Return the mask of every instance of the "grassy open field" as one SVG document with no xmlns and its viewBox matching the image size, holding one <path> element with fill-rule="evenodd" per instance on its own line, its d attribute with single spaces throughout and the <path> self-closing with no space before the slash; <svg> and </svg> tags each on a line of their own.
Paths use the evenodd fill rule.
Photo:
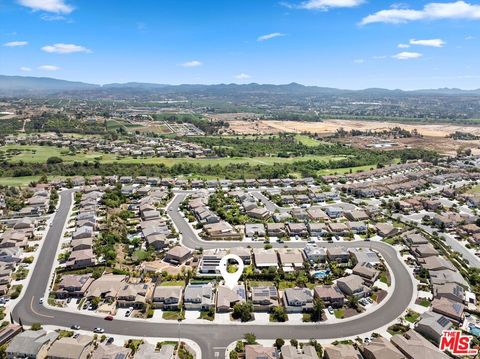
<svg viewBox="0 0 480 359">
<path fill-rule="evenodd" d="M 315 147 L 322 143 L 321 142 L 313 138 L 306 135 L 297 134 L 296 136 L 295 134 L 295 139 L 300 143 L 306 146 L 311 147 Z"/>
<path fill-rule="evenodd" d="M 479 194 L 480 192 L 480 185 L 475 185 L 477 186 L 473 186 L 469 191 L 468 189 L 468 193 L 475 194 Z"/>
<path fill-rule="evenodd" d="M 291 163 L 297 161 L 317 160 L 325 162 L 345 159 L 345 156 L 318 156 L 314 155 L 301 157 L 282 158 L 278 157 L 257 157 L 251 158 L 241 157 L 223 158 L 205 159 L 183 158 L 169 158 L 153 157 L 143 158 L 121 157 L 111 154 L 106 154 L 90 151 L 80 152 L 75 155 L 68 154 L 68 150 L 49 146 L 34 146 L 9 145 L 0 147 L 0 151 L 4 151 L 3 155 L 9 162 L 16 163 L 22 161 L 26 163 L 45 163 L 49 157 L 61 157 L 64 162 L 74 162 L 93 161 L 97 160 L 101 163 L 123 163 L 127 164 L 131 163 L 150 164 L 164 164 L 168 166 L 185 163 L 208 165 L 216 165 L 225 166 L 232 163 L 239 164 L 247 163 L 251 164 L 272 165 L 275 163 Z M 18 154 L 8 155 L 8 151 L 21 151 Z"/>
</svg>

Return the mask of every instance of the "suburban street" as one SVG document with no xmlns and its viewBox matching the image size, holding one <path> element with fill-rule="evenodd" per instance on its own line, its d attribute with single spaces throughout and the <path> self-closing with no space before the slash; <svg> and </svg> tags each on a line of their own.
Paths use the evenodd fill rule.
<svg viewBox="0 0 480 359">
<path fill-rule="evenodd" d="M 412 298 L 414 290 L 410 275 L 393 247 L 381 242 L 346 242 L 341 244 L 346 247 L 367 247 L 378 251 L 388 263 L 395 279 L 395 288 L 389 300 L 373 312 L 360 318 L 338 323 L 327 323 L 292 325 L 279 324 L 257 325 L 239 323 L 225 324 L 205 323 L 207 324 L 157 323 L 137 319 L 106 321 L 100 317 L 54 309 L 40 304 L 39 299 L 43 297 L 48 287 L 50 275 L 55 258 L 56 252 L 72 202 L 72 190 L 66 190 L 60 193 L 60 204 L 46 237 L 28 287 L 24 288 L 23 297 L 13 309 L 12 314 L 15 321 L 28 325 L 38 322 L 48 325 L 67 327 L 76 324 L 86 331 L 100 326 L 105 329 L 106 333 L 124 335 L 132 337 L 166 337 L 174 339 L 179 337 L 194 340 L 202 349 L 202 358 L 206 359 L 224 357 L 226 345 L 242 337 L 247 333 L 254 333 L 258 339 L 290 338 L 303 339 L 335 339 L 359 335 L 376 329 L 396 320 L 408 306 Z M 190 248 L 208 248 L 245 246 L 243 242 L 208 242 L 200 240 L 177 208 L 187 194 L 183 193 L 177 195 L 168 208 L 168 213 L 182 236 L 182 244 Z M 253 247 L 264 247 L 262 242 L 247 243 Z M 287 244 L 292 247 L 304 247 L 304 242 Z M 321 243 L 325 247 L 339 244 Z"/>
</svg>

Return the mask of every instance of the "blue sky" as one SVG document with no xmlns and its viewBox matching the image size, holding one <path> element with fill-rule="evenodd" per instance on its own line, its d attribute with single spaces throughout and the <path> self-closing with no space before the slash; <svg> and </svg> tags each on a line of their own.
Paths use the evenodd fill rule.
<svg viewBox="0 0 480 359">
<path fill-rule="evenodd" d="M 403 2 L 384 0 L 214 0 L 207 1 L 190 0 L 0 0 L 0 73 L 9 75 L 44 76 L 102 84 L 133 81 L 177 84 L 184 83 L 297 83 L 355 89 L 373 87 L 412 89 L 423 88 L 454 87 L 469 89 L 480 88 L 480 2 L 476 0 L 454 1 L 437 0 L 427 1 L 419 0 Z"/>
</svg>

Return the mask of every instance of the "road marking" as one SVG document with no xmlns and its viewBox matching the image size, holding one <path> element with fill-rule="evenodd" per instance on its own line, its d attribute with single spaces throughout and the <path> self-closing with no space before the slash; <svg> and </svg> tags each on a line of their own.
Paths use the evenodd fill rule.
<svg viewBox="0 0 480 359">
<path fill-rule="evenodd" d="M 50 316 L 41 314 L 37 312 L 33 309 L 33 304 L 34 298 L 32 295 L 32 298 L 30 308 L 32 311 L 34 313 L 39 316 L 45 317 L 48 318 L 55 318 L 54 316 Z"/>
</svg>

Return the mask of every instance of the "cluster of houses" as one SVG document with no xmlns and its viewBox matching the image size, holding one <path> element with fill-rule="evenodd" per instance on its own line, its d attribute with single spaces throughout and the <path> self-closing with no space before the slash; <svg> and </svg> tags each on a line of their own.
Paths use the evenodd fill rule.
<svg viewBox="0 0 480 359">
<path fill-rule="evenodd" d="M 307 208 L 293 208 L 285 211 L 271 213 L 263 206 L 258 204 L 257 199 L 249 193 L 237 190 L 226 194 L 236 196 L 241 204 L 241 210 L 252 219 L 252 223 L 247 223 L 243 226 L 233 226 L 222 219 L 207 206 L 209 193 L 200 191 L 190 197 L 187 204 L 188 208 L 195 217 L 196 222 L 202 225 L 203 233 L 206 238 L 211 240 L 222 239 L 263 238 L 283 238 L 287 237 L 294 238 L 337 236 L 343 236 L 366 233 L 368 229 L 368 223 L 375 211 L 359 209 L 350 203 L 337 203 L 320 206 L 311 206 Z"/>
<path fill-rule="evenodd" d="M 273 346 L 267 346 L 259 344 L 245 346 L 245 359 L 256 359 L 260 358 L 265 359 L 321 359 L 358 359 L 362 358 L 369 359 L 428 359 L 432 358 L 447 359 L 451 357 L 442 352 L 428 340 L 414 330 L 410 330 L 403 334 L 396 334 L 389 340 L 381 336 L 378 336 L 367 342 L 362 344 L 336 343 L 323 346 L 323 357 L 319 356 L 315 349 L 312 345 L 304 344 L 301 348 L 290 345 L 284 345 L 279 349 Z"/>
<path fill-rule="evenodd" d="M 174 139 L 154 137 L 148 137 L 141 135 L 135 135 L 135 137 L 128 140 L 117 140 L 113 141 L 100 139 L 92 137 L 71 137 L 59 136 L 54 133 L 40 133 L 42 134 L 19 135 L 10 135 L 5 137 L 4 144 L 31 145 L 45 145 L 69 148 L 72 147 L 79 149 L 123 156 L 174 157 L 204 157 L 209 156 L 213 153 L 210 149 L 206 149 L 196 144 Z"/>
<path fill-rule="evenodd" d="M 168 192 L 162 189 L 153 189 L 148 187 L 141 193 L 145 196 L 140 199 L 137 204 L 133 204 L 129 206 L 129 209 L 137 209 L 140 217 L 140 228 L 141 236 L 144 240 L 147 247 L 152 247 L 158 251 L 164 249 L 172 240 L 173 233 L 167 219 L 162 215 L 158 209 L 158 204 L 168 198 Z"/>
<path fill-rule="evenodd" d="M 367 198 L 372 197 L 377 197 L 389 195 L 404 194 L 413 191 L 424 189 L 433 184 L 444 184 L 462 180 L 476 180 L 480 179 L 480 173 L 453 170 L 450 172 L 443 170 L 446 173 L 436 174 L 438 169 L 432 168 L 418 171 L 397 173 L 389 177 L 374 177 L 373 179 L 350 182 L 341 186 L 340 189 L 346 193 L 359 197 Z M 371 174 L 371 171 L 367 173 Z"/>
<path fill-rule="evenodd" d="M 29 249 L 32 245 L 33 241 L 38 240 L 41 238 L 39 231 L 39 220 L 29 217 L 24 217 L 13 222 L 11 227 L 7 227 L 0 235 L 0 295 L 4 295 L 8 293 L 10 287 L 13 280 L 13 275 L 19 265 L 22 261 L 25 253 L 29 251 Z"/>
<path fill-rule="evenodd" d="M 470 305 L 476 306 L 476 299 L 474 293 L 469 291 L 469 285 L 458 270 L 447 258 L 443 257 L 425 237 L 418 233 L 412 231 L 402 234 L 405 244 L 409 247 L 411 255 L 415 258 L 416 264 L 415 273 L 420 273 L 422 270 L 428 272 L 429 283 L 432 289 L 433 295 L 433 300 L 431 303 L 431 311 L 442 316 L 447 318 L 450 326 L 452 322 L 458 324 L 462 324 L 465 316 L 465 309 Z"/>
<path fill-rule="evenodd" d="M 74 214 L 75 218 L 75 225 L 69 245 L 69 254 L 64 263 L 62 263 L 64 267 L 74 269 L 85 268 L 96 264 L 96 257 L 93 251 L 94 241 L 99 229 L 99 225 L 98 221 L 100 206 L 100 201 L 104 193 L 94 186 L 83 187 L 81 199 L 78 205 L 78 211 Z"/>
<path fill-rule="evenodd" d="M 287 248 L 279 249 L 250 249 L 242 247 L 233 248 L 229 251 L 224 249 L 205 250 L 201 256 L 197 270 L 198 278 L 205 278 L 192 282 L 185 286 L 178 285 L 158 284 L 123 275 L 105 274 L 96 279 L 90 274 L 65 274 L 57 279 L 53 292 L 58 299 L 77 298 L 86 298 L 88 304 L 98 297 L 101 301 L 97 309 L 101 313 L 115 314 L 117 308 L 131 308 L 145 312 L 146 308 L 169 310 L 208 310 L 214 307 L 217 312 L 227 312 L 232 310 L 235 304 L 251 300 L 256 311 L 267 311 L 276 306 L 283 305 L 290 313 L 310 311 L 313 307 L 313 299 L 317 297 L 321 299 L 329 306 L 340 309 L 343 305 L 346 297 L 353 295 L 361 299 L 369 296 L 373 283 L 378 279 L 380 272 L 376 268 L 382 263 L 375 252 L 365 249 L 348 249 L 341 247 L 320 248 L 314 245 L 309 245 L 304 250 Z M 256 286 L 250 287 L 240 284 L 232 289 L 222 285 L 216 286 L 212 280 L 219 275 L 219 265 L 222 258 L 229 253 L 238 255 L 246 265 L 253 265 L 257 272 L 276 270 L 282 269 L 286 273 L 304 268 L 306 260 L 312 267 L 333 262 L 340 266 L 353 268 L 348 276 L 336 279 L 333 285 L 318 286 L 313 290 L 306 288 L 288 288 L 279 292 L 275 286 Z M 175 265 L 183 264 L 192 259 L 192 251 L 182 246 L 176 246 L 166 252 L 164 260 Z"/>
<path fill-rule="evenodd" d="M 134 352 L 130 347 L 117 345 L 108 340 L 100 341 L 96 338 L 83 334 L 77 334 L 69 336 L 64 336 L 56 331 L 47 331 L 43 329 L 35 330 L 23 330 L 22 326 L 15 324 L 11 324 L 0 330 L 0 343 L 5 346 L 5 358 L 10 359 L 22 358 L 53 359 L 105 359 L 109 358 L 124 359 L 142 359 L 146 358 L 157 359 L 173 359 L 178 357 L 175 343 L 164 343 L 158 348 L 154 345 L 147 342 L 142 342 Z M 196 353 L 183 343 L 183 346 L 194 358 Z"/>
</svg>

